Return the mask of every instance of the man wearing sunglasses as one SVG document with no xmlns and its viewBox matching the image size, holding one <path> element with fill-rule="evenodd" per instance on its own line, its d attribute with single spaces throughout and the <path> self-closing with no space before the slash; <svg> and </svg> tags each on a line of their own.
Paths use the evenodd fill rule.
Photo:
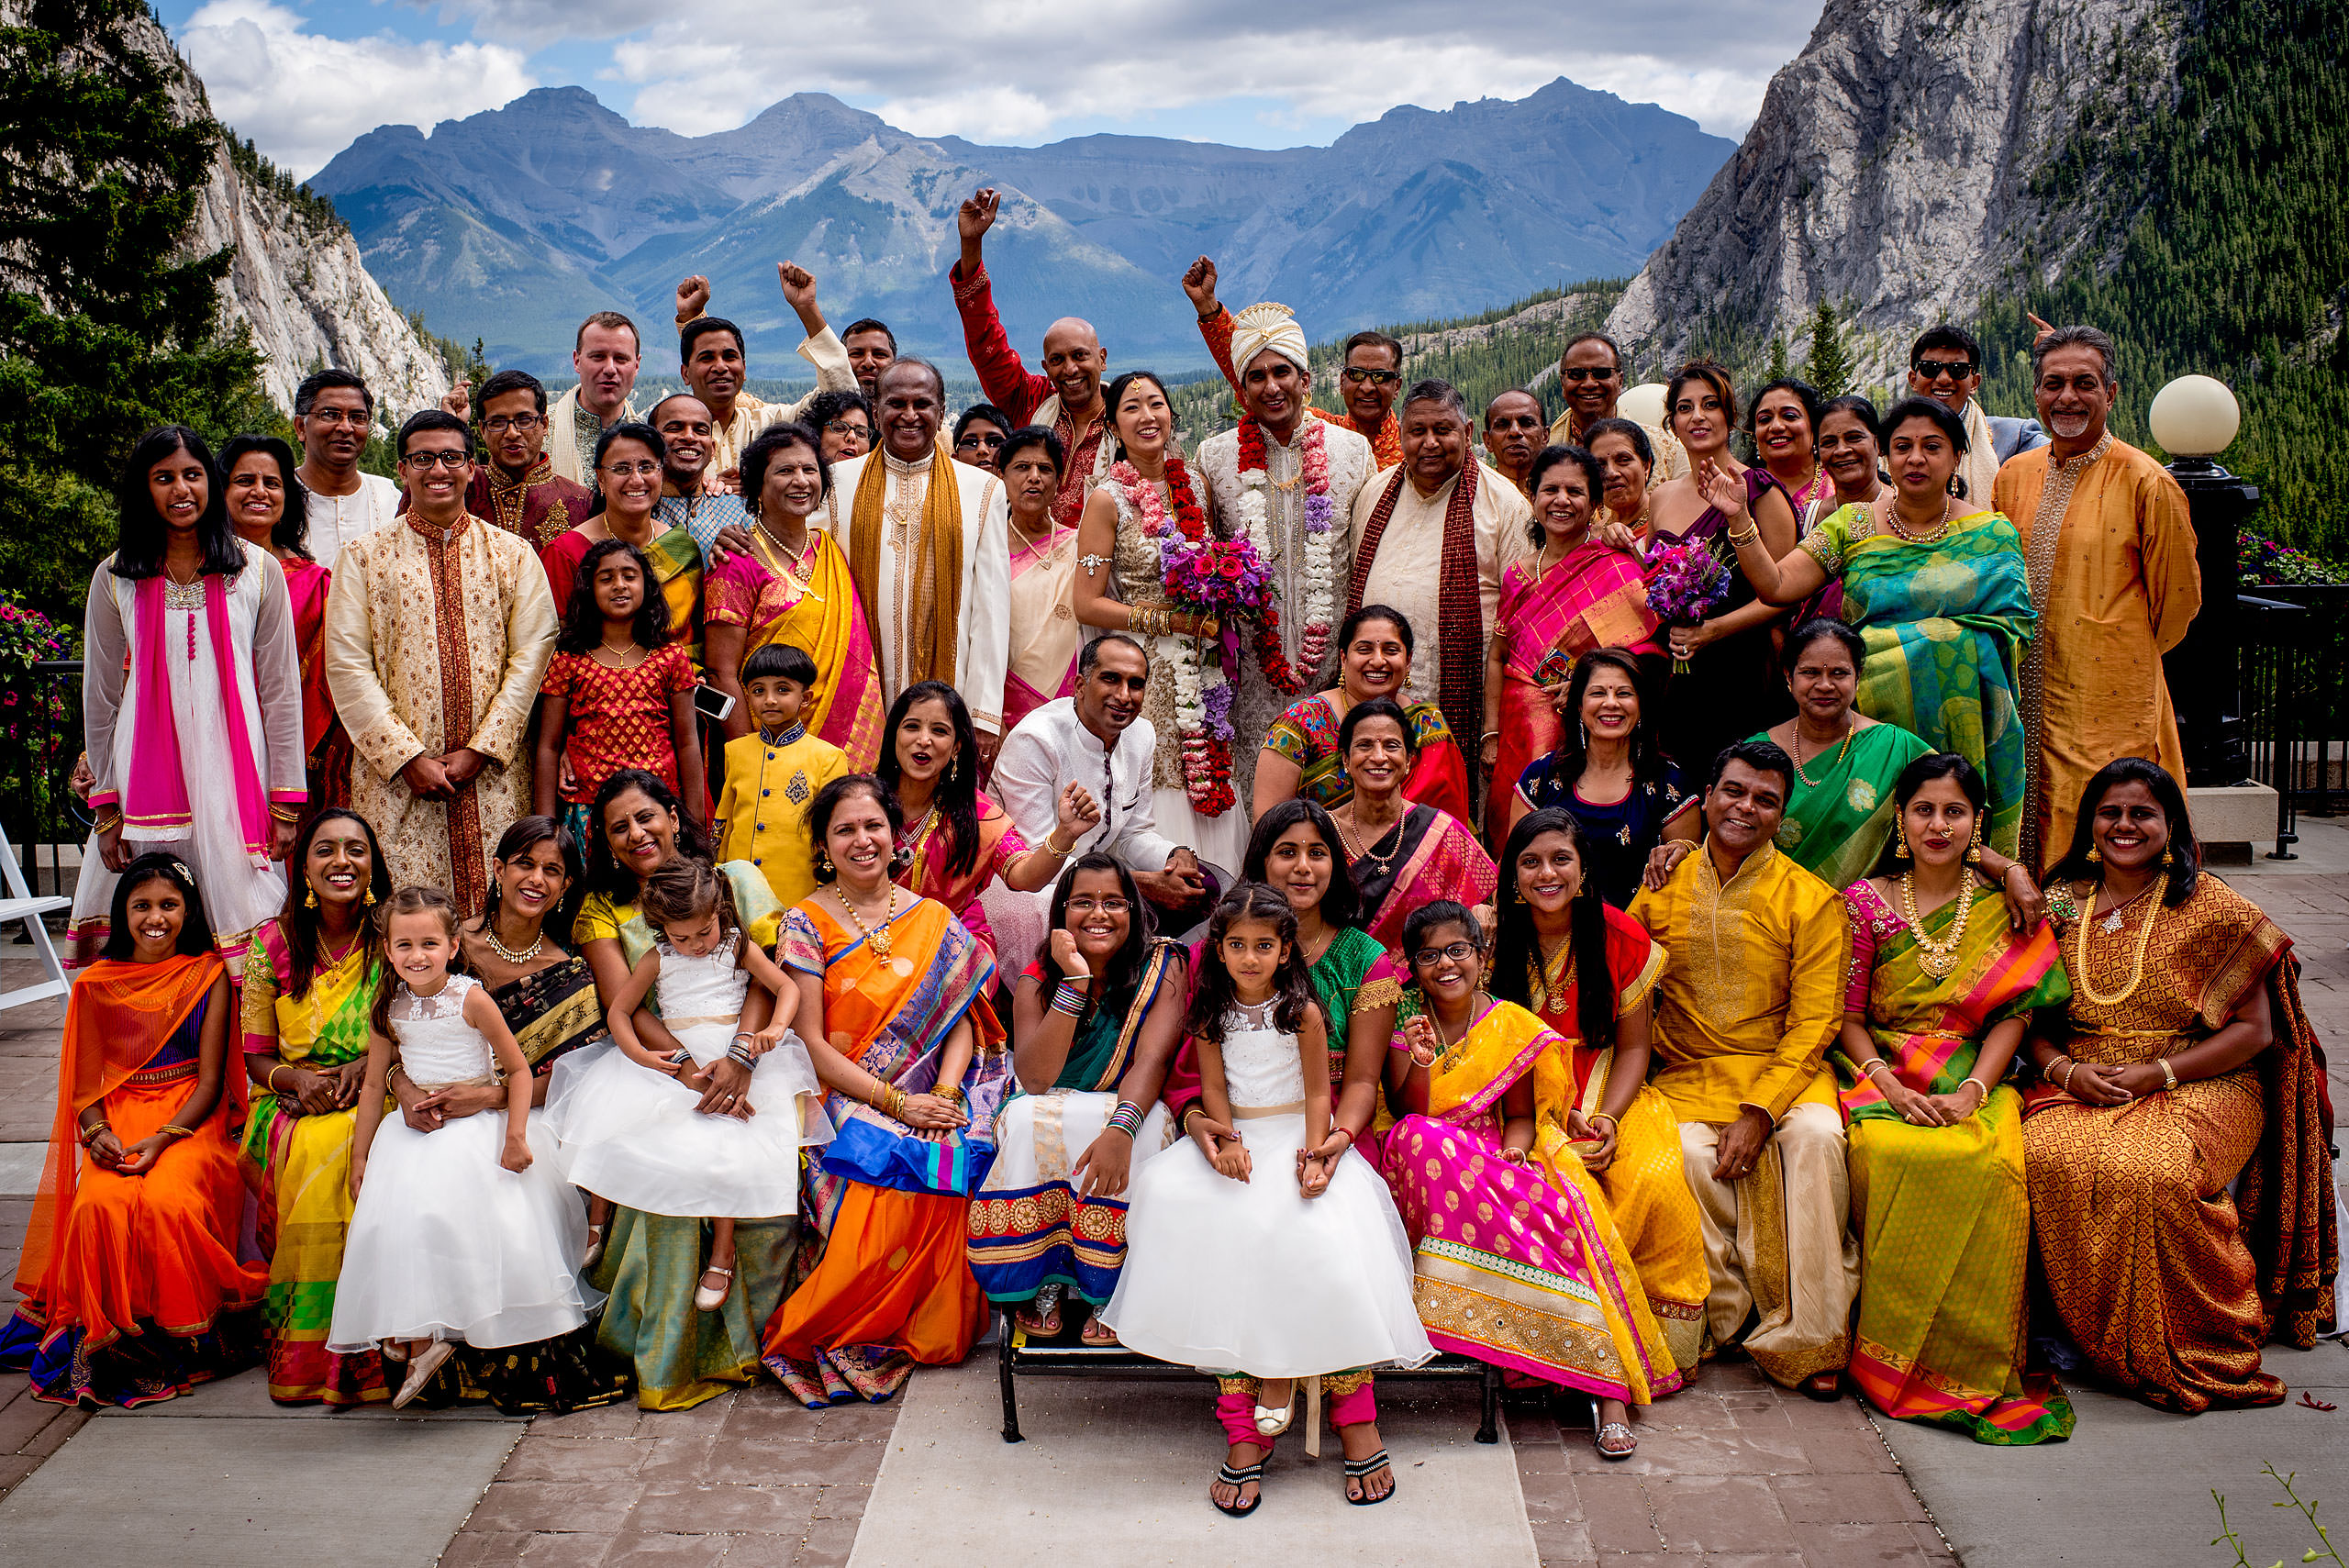
<svg viewBox="0 0 2349 1568">
<path fill-rule="evenodd" d="M 1965 422 L 1969 447 L 1959 462 L 1968 500 L 1987 507 L 1997 470 L 2009 458 L 2045 444 L 2043 429 L 2036 419 L 1987 416 L 1976 398 L 1983 379 L 1983 357 L 1976 340 L 1964 329 L 1945 322 L 1924 332 L 1910 349 L 1909 383 L 1911 392 L 1942 402 Z"/>
<path fill-rule="evenodd" d="M 395 885 L 421 884 L 448 890 L 462 908 L 476 907 L 488 890 L 488 848 L 531 806 L 530 770 L 522 742 L 552 649 L 558 620 L 546 573 L 529 542 L 468 512 L 465 496 L 474 468 L 471 431 L 462 420 L 440 408 L 412 415 L 399 431 L 399 470 L 410 505 L 403 525 L 377 529 L 347 545 L 336 567 L 325 613 L 325 673 L 334 705 L 353 742 L 350 805 L 375 828 Z"/>
<path fill-rule="evenodd" d="M 1346 339 L 1336 381 L 1346 411 L 1341 416 L 1308 407 L 1312 417 L 1353 431 L 1371 442 L 1375 470 L 1396 467 L 1404 458 L 1401 428 L 1393 409 L 1402 391 L 1402 344 L 1387 335 L 1365 329 Z M 1217 299 L 1218 271 L 1212 259 L 1201 255 L 1186 272 L 1182 284 L 1197 310 L 1200 332 L 1219 369 L 1244 402 L 1241 366 L 1235 365 L 1232 348 L 1235 317 Z"/>
<path fill-rule="evenodd" d="M 1565 410 L 1551 427 L 1548 439 L 1553 444 L 1586 445 L 1582 433 L 1598 420 L 1619 417 L 1619 401 L 1627 385 L 1621 353 L 1614 339 L 1603 333 L 1586 330 L 1569 339 L 1559 361 L 1559 382 Z M 1685 450 L 1675 438 L 1659 426 L 1642 424 L 1654 459 L 1648 477 L 1651 491 L 1671 478 L 1684 476 L 1690 471 Z"/>
</svg>

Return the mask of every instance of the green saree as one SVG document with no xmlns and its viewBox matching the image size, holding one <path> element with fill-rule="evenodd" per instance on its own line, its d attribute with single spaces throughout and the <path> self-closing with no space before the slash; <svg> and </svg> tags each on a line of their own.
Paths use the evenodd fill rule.
<svg viewBox="0 0 2349 1568">
<path fill-rule="evenodd" d="M 1868 874 L 1894 828 L 1893 784 L 1909 763 L 1933 749 L 1908 729 L 1888 721 L 1855 729 L 1847 746 L 1805 759 L 1794 781 L 1776 842 L 1790 858 L 1832 887 L 1842 887 Z M 1754 741 L 1768 739 L 1766 730 L 1747 738 Z"/>
</svg>

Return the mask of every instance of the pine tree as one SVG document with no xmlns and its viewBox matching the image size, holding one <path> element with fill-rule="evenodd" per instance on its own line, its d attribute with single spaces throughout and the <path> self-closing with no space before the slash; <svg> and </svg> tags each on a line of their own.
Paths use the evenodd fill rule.
<svg viewBox="0 0 2349 1568">
<path fill-rule="evenodd" d="M 1790 372 L 1786 339 L 1783 333 L 1774 333 L 1769 345 L 1769 356 L 1765 366 L 1764 382 L 1765 385 L 1788 377 Z"/>
<path fill-rule="evenodd" d="M 1809 350 L 1802 375 L 1824 399 L 1841 395 L 1850 389 L 1851 363 L 1833 309 L 1824 299 L 1817 305 L 1811 321 Z"/>
<path fill-rule="evenodd" d="M 78 610 L 95 562 L 111 547 L 117 524 L 111 499 L 121 462 L 146 428 L 181 421 L 217 437 L 266 416 L 254 382 L 258 358 L 244 339 L 219 334 L 217 303 L 232 251 L 190 257 L 182 248 L 221 133 L 208 117 L 182 121 L 168 94 L 183 65 L 142 53 L 128 36 L 128 23 L 146 15 L 140 0 L 34 0 L 0 30 L 0 160 L 10 198 L 0 206 L 0 580 L 20 585 L 37 606 L 51 612 Z"/>
</svg>

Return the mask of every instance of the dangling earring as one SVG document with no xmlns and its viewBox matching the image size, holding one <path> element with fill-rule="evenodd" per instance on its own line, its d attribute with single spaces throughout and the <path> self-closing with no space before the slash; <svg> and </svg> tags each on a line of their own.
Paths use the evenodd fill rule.
<svg viewBox="0 0 2349 1568">
<path fill-rule="evenodd" d="M 306 906 L 312 909 L 318 908 L 318 901 L 315 886 L 310 886 L 306 891 L 305 899 Z"/>
<path fill-rule="evenodd" d="M 2099 849 L 2092 843 L 2087 851 L 2086 860 L 2092 864 L 2100 864 L 2103 859 Z"/>
<path fill-rule="evenodd" d="M 373 890 L 372 882 L 363 897 L 363 906 L 370 907 L 373 906 L 377 901 L 376 895 Z"/>
<path fill-rule="evenodd" d="M 2174 865 L 2174 857 L 2172 851 L 2165 847 L 2160 863 L 2165 868 L 2168 868 Z"/>
<path fill-rule="evenodd" d="M 1897 828 L 1895 859 L 1905 861 L 1911 858 L 1910 851 L 1906 840 L 1905 830 L 1905 822 Z"/>
<path fill-rule="evenodd" d="M 1960 495 L 1960 481 L 1957 475 L 1954 473 L 1945 486 L 1945 493 L 1954 497 Z"/>
<path fill-rule="evenodd" d="M 1982 860 L 1982 852 L 1980 825 L 1977 817 L 1965 856 L 1967 862 L 1978 865 Z"/>
</svg>

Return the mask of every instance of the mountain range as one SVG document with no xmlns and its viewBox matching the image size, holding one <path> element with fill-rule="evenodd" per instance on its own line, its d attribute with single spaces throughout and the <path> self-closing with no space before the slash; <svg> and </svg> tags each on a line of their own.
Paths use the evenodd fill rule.
<svg viewBox="0 0 2349 1568">
<path fill-rule="evenodd" d="M 754 375 L 796 374 L 798 331 L 774 284 L 774 261 L 790 257 L 813 270 L 834 324 L 870 314 L 891 321 L 906 350 L 959 359 L 962 337 L 944 274 L 956 258 L 955 207 L 982 183 L 1007 193 L 987 248 L 999 311 L 1024 352 L 1058 315 L 1085 315 L 1102 325 L 1114 361 L 1184 368 L 1206 362 L 1178 278 L 1195 254 L 1215 255 L 1229 302 L 1273 296 L 1295 306 L 1316 339 L 1381 321 L 1464 315 L 1562 283 L 1635 272 L 1712 178 L 1733 145 L 1657 106 L 1631 103 L 1560 79 L 1524 99 L 1395 109 L 1322 147 L 1266 150 L 1161 139 L 1097 134 L 1032 149 L 913 136 L 823 94 L 795 94 L 736 129 L 694 139 L 629 122 L 576 86 L 536 90 L 500 108 L 434 127 L 386 126 L 361 137 L 308 183 L 332 200 L 389 295 L 449 338 L 484 340 L 491 361 L 567 374 L 566 339 L 589 310 L 621 307 L 650 327 L 668 322 L 676 282 L 690 272 L 712 277 L 713 306 L 749 331 Z"/>
</svg>

